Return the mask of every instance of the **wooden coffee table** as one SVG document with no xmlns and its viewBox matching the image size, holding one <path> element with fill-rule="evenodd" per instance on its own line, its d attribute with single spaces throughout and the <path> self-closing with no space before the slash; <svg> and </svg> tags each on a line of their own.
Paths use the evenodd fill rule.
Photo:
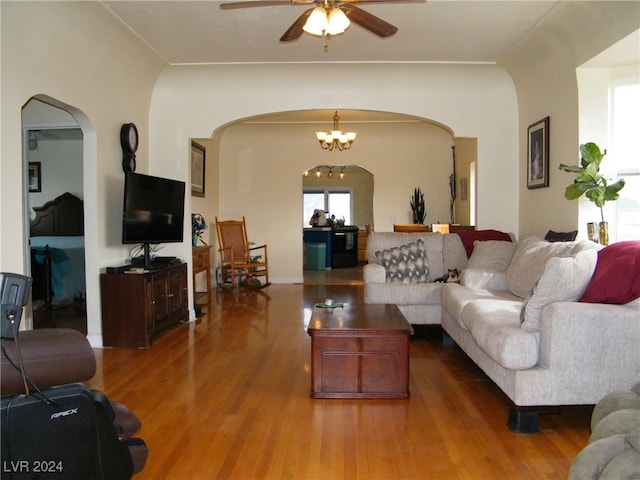
<svg viewBox="0 0 640 480">
<path fill-rule="evenodd" d="M 311 396 L 315 398 L 407 398 L 409 394 L 409 340 L 414 331 L 396 305 L 386 304 L 345 304 L 343 308 L 327 309 L 316 307 L 309 323 L 308 332 L 311 337 Z"/>
</svg>

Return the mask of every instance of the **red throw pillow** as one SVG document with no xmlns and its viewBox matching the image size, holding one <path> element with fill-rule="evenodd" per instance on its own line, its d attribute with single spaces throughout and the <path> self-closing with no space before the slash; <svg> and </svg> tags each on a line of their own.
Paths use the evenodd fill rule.
<svg viewBox="0 0 640 480">
<path fill-rule="evenodd" d="M 469 259 L 474 249 L 474 241 L 481 241 L 495 240 L 504 241 L 512 241 L 511 237 L 507 233 L 495 230 L 480 230 L 476 231 L 461 231 L 456 233 L 461 239 Z"/>
<path fill-rule="evenodd" d="M 609 245 L 598 252 L 598 258 L 596 268 L 589 285 L 580 302 L 592 303 L 625 304 L 640 297 L 640 241 L 624 241 Z"/>
</svg>

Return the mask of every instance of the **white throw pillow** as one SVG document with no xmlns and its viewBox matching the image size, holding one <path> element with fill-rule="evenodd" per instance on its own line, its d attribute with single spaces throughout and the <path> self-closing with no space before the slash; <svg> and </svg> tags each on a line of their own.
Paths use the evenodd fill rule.
<svg viewBox="0 0 640 480">
<path fill-rule="evenodd" d="M 468 263 L 467 268 L 491 269 L 501 271 L 506 271 L 517 248 L 517 244 L 513 242 L 489 240 L 491 241 L 475 241 L 473 251 Z"/>
<path fill-rule="evenodd" d="M 542 309 L 550 303 L 564 301 L 577 301 L 586 291 L 596 266 L 598 253 L 594 250 L 584 250 L 572 257 L 556 257 L 549 259 L 543 273 L 529 298 L 523 304 L 521 316 L 523 320 L 522 328 L 531 332 L 538 332 L 540 328 L 540 321 Z"/>
<path fill-rule="evenodd" d="M 519 242 L 510 264 L 507 270 L 507 283 L 510 291 L 515 295 L 523 298 L 527 296 L 538 280 L 541 276 L 549 259 L 555 257 L 570 257 L 574 252 L 575 242 L 565 242 L 553 243 L 542 240 L 535 236 L 528 236 Z"/>
</svg>

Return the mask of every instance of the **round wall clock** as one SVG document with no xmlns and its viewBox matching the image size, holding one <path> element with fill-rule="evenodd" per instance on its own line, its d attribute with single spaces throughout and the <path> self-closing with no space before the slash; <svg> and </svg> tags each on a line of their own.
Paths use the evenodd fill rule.
<svg viewBox="0 0 640 480">
<path fill-rule="evenodd" d="M 139 141 L 137 127 L 132 123 L 127 123 L 122 125 L 120 135 L 120 140 L 123 152 L 122 168 L 126 172 L 131 172 L 135 171 L 136 165 L 135 153 L 138 147 L 138 143 Z"/>
</svg>

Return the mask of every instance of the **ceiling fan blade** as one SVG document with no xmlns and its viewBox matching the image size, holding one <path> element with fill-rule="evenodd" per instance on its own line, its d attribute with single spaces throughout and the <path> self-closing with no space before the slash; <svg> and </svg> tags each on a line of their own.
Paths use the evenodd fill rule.
<svg viewBox="0 0 640 480">
<path fill-rule="evenodd" d="M 363 3 L 386 4 L 411 4 L 426 3 L 426 0 L 341 0 L 341 3 L 351 3 L 358 4 Z"/>
<path fill-rule="evenodd" d="M 347 3 L 340 6 L 350 21 L 351 21 L 381 37 L 388 37 L 396 33 L 398 28 L 388 23 L 376 16 L 366 11 L 361 9 L 350 3 Z"/>
<path fill-rule="evenodd" d="M 220 9 L 225 10 L 231 9 L 248 8 L 269 6 L 292 5 L 293 2 L 290 0 L 255 0 L 251 1 L 239 2 L 220 3 Z"/>
<path fill-rule="evenodd" d="M 286 42 L 296 40 L 303 34 L 303 28 L 309 16 L 314 9 L 315 8 L 310 8 L 303 12 L 282 36 L 280 39 L 281 42 Z"/>
</svg>

